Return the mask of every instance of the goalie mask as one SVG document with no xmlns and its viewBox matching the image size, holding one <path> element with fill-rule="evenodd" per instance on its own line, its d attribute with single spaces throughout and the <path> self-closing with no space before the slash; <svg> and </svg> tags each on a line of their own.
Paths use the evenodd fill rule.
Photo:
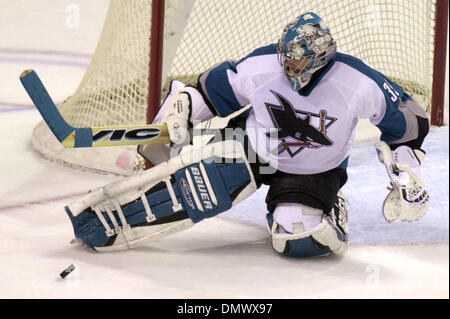
<svg viewBox="0 0 450 319">
<path fill-rule="evenodd" d="M 318 15 L 314 13 L 309 12 L 299 16 L 296 21 L 290 23 L 286 26 L 278 43 L 278 55 L 279 61 L 284 71 L 293 84 L 293 89 L 298 91 L 304 87 L 309 83 L 314 72 L 326 65 L 335 56 L 336 50 L 336 42 L 332 37 L 329 30 Z"/>
</svg>

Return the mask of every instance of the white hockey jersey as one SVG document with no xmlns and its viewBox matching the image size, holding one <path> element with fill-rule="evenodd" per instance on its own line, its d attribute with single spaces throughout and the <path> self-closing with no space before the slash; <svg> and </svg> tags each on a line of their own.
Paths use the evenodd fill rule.
<svg viewBox="0 0 450 319">
<path fill-rule="evenodd" d="M 313 77 L 309 85 L 300 91 L 294 91 L 289 80 L 278 63 L 276 43 L 259 49 L 237 62 L 225 62 L 203 73 L 199 80 L 209 105 L 219 116 L 225 116 L 248 104 L 253 105 L 246 122 L 246 131 L 252 146 L 259 156 L 281 171 L 294 174 L 314 174 L 324 172 L 337 167 L 346 168 L 351 146 L 354 140 L 356 127 L 359 118 L 367 118 L 382 131 L 382 140 L 390 142 L 402 139 L 406 130 L 406 122 L 403 113 L 398 110 L 399 102 L 411 99 L 398 85 L 357 58 L 339 52 L 333 61 L 317 76 Z"/>
</svg>

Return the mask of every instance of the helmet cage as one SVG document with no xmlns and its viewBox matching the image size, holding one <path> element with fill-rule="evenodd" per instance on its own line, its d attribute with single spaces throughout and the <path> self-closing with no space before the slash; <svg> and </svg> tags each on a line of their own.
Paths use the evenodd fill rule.
<svg viewBox="0 0 450 319">
<path fill-rule="evenodd" d="M 296 21 L 292 22 L 286 26 L 278 43 L 277 54 L 278 52 L 278 60 L 285 73 L 294 85 L 294 89 L 298 90 L 308 84 L 313 73 L 328 63 L 334 56 L 336 52 L 336 42 L 332 37 L 329 30 L 318 16 L 312 13 L 307 13 L 298 17 Z M 310 23 L 304 21 L 310 19 Z"/>
<path fill-rule="evenodd" d="M 284 71 L 289 78 L 294 79 L 301 75 L 304 70 L 309 66 L 311 66 L 311 61 L 315 58 L 315 53 L 311 51 L 309 52 L 306 51 L 304 46 L 302 46 L 301 42 L 295 39 L 288 44 L 289 49 L 288 52 L 283 52 L 282 47 L 282 40 L 280 38 L 277 51 L 278 53 L 278 60 Z"/>
</svg>

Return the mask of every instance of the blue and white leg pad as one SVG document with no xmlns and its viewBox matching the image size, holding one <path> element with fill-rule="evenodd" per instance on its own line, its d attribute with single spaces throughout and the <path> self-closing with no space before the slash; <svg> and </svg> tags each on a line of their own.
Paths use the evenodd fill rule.
<svg viewBox="0 0 450 319">
<path fill-rule="evenodd" d="M 211 144 L 201 148 L 189 147 L 176 157 L 137 175 L 112 183 L 93 191 L 65 208 L 73 224 L 75 236 L 91 248 L 99 251 L 120 250 L 138 246 L 152 238 L 159 238 L 189 228 L 195 223 L 223 212 L 247 197 L 256 190 L 256 185 L 241 144 L 235 141 L 227 141 Z"/>
<path fill-rule="evenodd" d="M 339 193 L 338 200 L 333 209 L 328 215 L 324 215 L 321 223 L 313 229 L 305 232 L 287 233 L 283 231 L 274 219 L 273 213 L 268 213 L 266 217 L 268 229 L 271 235 L 272 245 L 275 251 L 284 255 L 291 257 L 303 258 L 317 256 L 327 255 L 333 253 L 339 255 L 344 254 L 348 247 L 348 232 L 347 211 L 344 197 Z M 308 207 L 304 206 L 306 212 Z M 312 207 L 310 210 L 314 210 Z"/>
<path fill-rule="evenodd" d="M 227 210 L 232 207 L 233 201 L 239 194 L 242 187 L 245 187 L 251 183 L 251 173 L 247 168 L 246 163 L 239 163 L 219 164 L 215 162 L 204 161 L 189 166 L 184 169 L 180 170 L 174 174 L 178 189 L 180 191 L 184 209 L 187 213 L 192 221 L 196 223 L 206 218 L 214 217 L 218 214 Z"/>
</svg>

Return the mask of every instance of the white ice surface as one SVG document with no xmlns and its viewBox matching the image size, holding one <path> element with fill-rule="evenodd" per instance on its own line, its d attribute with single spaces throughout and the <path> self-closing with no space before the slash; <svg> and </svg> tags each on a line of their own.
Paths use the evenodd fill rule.
<svg viewBox="0 0 450 319">
<path fill-rule="evenodd" d="M 351 245 L 345 257 L 329 257 L 298 260 L 281 257 L 272 250 L 264 226 L 265 212 L 265 186 L 237 207 L 219 217 L 202 222 L 191 229 L 131 251 L 103 254 L 90 252 L 83 247 L 68 244 L 73 235 L 71 225 L 62 208 L 90 189 L 101 186 L 120 177 L 79 171 L 46 161 L 33 151 L 30 143 L 31 131 L 40 118 L 19 83 L 18 76 L 26 68 L 35 67 L 56 102 L 72 94 L 84 73 L 98 37 L 108 1 L 73 0 L 69 3 L 80 4 L 81 26 L 77 30 L 64 27 L 65 7 L 69 2 L 57 0 L 20 0 L 12 1 L 0 0 L 0 147 L 1 151 L 0 162 L 0 298 L 422 298 L 449 298 L 449 258 L 448 127 L 433 129 L 423 147 L 429 152 L 423 166 L 424 178 L 431 192 L 432 204 L 430 212 L 417 223 L 387 224 L 381 215 L 380 204 L 386 193 L 387 177 L 383 167 L 377 161 L 372 142 L 355 146 L 350 159 L 349 180 L 344 191 L 350 203 L 350 225 Z M 359 142 L 374 136 L 374 129 L 363 124 L 358 133 Z M 63 280 L 58 274 L 70 264 L 76 264 L 76 270 Z"/>
</svg>

